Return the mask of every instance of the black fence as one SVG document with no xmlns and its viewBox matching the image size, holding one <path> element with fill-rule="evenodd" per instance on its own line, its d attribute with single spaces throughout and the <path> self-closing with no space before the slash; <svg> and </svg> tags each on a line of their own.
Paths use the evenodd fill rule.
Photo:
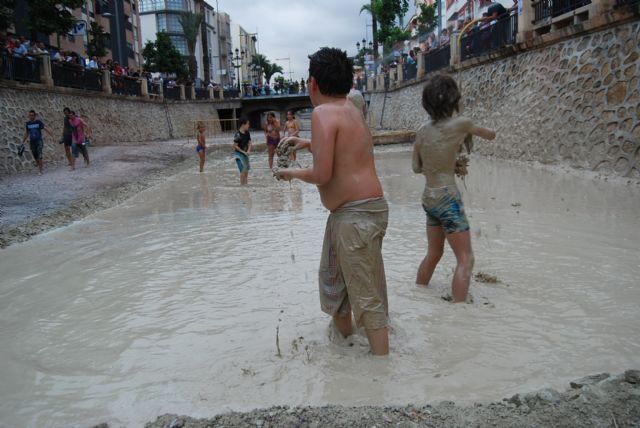
<svg viewBox="0 0 640 428">
<path fill-rule="evenodd" d="M 236 89 L 226 89 L 223 91 L 223 95 L 225 99 L 235 98 L 239 98 L 239 91 Z"/>
<path fill-rule="evenodd" d="M 411 80 L 416 78 L 417 76 L 417 64 L 415 63 L 410 64 L 406 63 L 408 64 L 403 64 L 403 76 L 404 80 Z"/>
<path fill-rule="evenodd" d="M 220 91 L 219 89 L 215 89 L 213 90 L 214 98 L 215 99 L 220 99 Z"/>
<path fill-rule="evenodd" d="M 199 100 L 205 100 L 209 99 L 209 89 L 205 89 L 196 89 L 196 99 Z"/>
<path fill-rule="evenodd" d="M 193 99 L 192 88 L 191 86 L 185 86 L 185 99 L 187 100 L 191 100 Z"/>
<path fill-rule="evenodd" d="M 451 53 L 451 49 L 450 44 L 446 45 L 434 50 L 432 50 L 424 54 L 424 61 L 425 73 L 433 72 L 449 66 L 450 64 Z"/>
<path fill-rule="evenodd" d="M 591 0 L 542 0 L 532 3 L 534 10 L 534 23 L 536 23 L 550 18 L 555 17 L 571 12 L 576 9 L 591 3 Z M 634 1 L 636 2 L 639 0 L 616 0 L 618 5 L 622 2 L 630 3 Z"/>
<path fill-rule="evenodd" d="M 640 5 L 640 0 L 616 0 L 616 4 L 615 7 L 617 8 L 629 6 L 634 5 Z"/>
<path fill-rule="evenodd" d="M 96 91 L 102 91 L 102 79 L 103 75 L 102 71 L 94 69 L 86 69 L 80 65 L 61 62 L 52 62 L 51 65 L 52 78 L 55 86 L 59 86 Z"/>
<path fill-rule="evenodd" d="M 180 100 L 181 98 L 181 93 L 180 88 L 179 86 L 176 86 L 172 87 L 164 87 L 163 89 L 164 93 L 164 97 L 165 99 L 174 100 Z"/>
<path fill-rule="evenodd" d="M 161 83 L 153 83 L 152 81 L 148 81 L 148 91 L 149 95 L 155 96 L 159 96 L 160 94 Z"/>
<path fill-rule="evenodd" d="M 462 37 L 460 45 L 461 53 L 461 59 L 464 60 L 489 53 L 515 43 L 517 35 L 517 28 L 518 16 L 514 14 L 499 19 L 486 27 L 473 29 L 470 33 Z"/>
<path fill-rule="evenodd" d="M 580 7 L 585 6 L 591 3 L 591 0 L 551 0 L 551 11 L 552 17 L 559 16 L 572 11 Z"/>
<path fill-rule="evenodd" d="M 135 96 L 141 96 L 141 84 L 139 79 L 125 76 L 117 76 L 113 74 L 111 76 L 111 85 L 112 93 L 115 94 Z"/>
<path fill-rule="evenodd" d="M 41 66 L 41 62 L 37 56 L 29 57 L 16 57 L 10 55 L 5 51 L 0 54 L 0 78 L 19 81 L 36 83 L 40 83 Z"/>
</svg>

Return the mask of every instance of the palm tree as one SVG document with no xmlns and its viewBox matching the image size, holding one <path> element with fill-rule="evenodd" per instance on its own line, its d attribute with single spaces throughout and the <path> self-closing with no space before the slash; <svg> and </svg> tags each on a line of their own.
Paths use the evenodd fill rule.
<svg viewBox="0 0 640 428">
<path fill-rule="evenodd" d="M 376 12 L 379 5 L 376 0 L 371 0 L 370 4 L 366 4 L 361 7 L 360 12 L 361 13 L 365 11 L 371 14 L 372 20 L 373 45 L 373 51 L 374 59 L 377 59 L 378 53 L 377 27 L 377 23 Z"/>
<path fill-rule="evenodd" d="M 252 58 L 251 65 L 256 66 L 261 69 L 263 74 L 264 74 L 266 83 L 269 84 L 271 78 L 274 74 L 283 72 L 282 67 L 274 63 L 272 64 L 264 55 L 260 54 L 255 54 Z"/>
<path fill-rule="evenodd" d="M 268 85 L 269 83 L 271 78 L 274 74 L 279 73 L 283 73 L 283 70 L 281 66 L 276 64 L 277 63 L 270 64 L 272 63 L 268 63 L 263 69 L 263 72 L 265 76 L 265 80 Z"/>
<path fill-rule="evenodd" d="M 197 38 L 200 33 L 203 16 L 201 13 L 196 13 L 188 11 L 181 13 L 178 19 L 181 26 L 187 43 L 187 47 L 189 55 L 189 77 L 192 82 L 194 81 L 197 75 L 197 63 L 195 55 L 195 49 Z"/>
</svg>

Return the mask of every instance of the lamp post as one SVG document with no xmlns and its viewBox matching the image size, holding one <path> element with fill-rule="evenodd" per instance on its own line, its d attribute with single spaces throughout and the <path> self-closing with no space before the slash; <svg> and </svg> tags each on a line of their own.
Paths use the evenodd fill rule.
<svg viewBox="0 0 640 428">
<path fill-rule="evenodd" d="M 241 92 L 239 70 L 242 66 L 242 64 L 245 54 L 244 50 L 240 52 L 238 48 L 231 52 L 230 53 L 232 65 L 236 70 L 235 72 L 238 85 L 239 96 Z M 233 55 L 235 51 L 235 56 Z"/>
<path fill-rule="evenodd" d="M 288 61 L 288 66 L 289 70 L 288 75 L 289 73 L 289 80 L 292 81 L 292 76 L 293 74 L 291 68 L 291 64 L 290 55 L 289 57 L 283 58 L 276 58 L 276 60 L 284 60 Z"/>
<path fill-rule="evenodd" d="M 113 57 L 114 61 L 121 62 L 124 67 L 124 62 L 122 58 L 122 52 L 121 41 L 119 11 L 120 13 L 120 4 L 118 1 L 111 2 L 113 6 L 113 14 L 109 11 L 99 14 L 102 16 L 110 20 L 110 33 L 115 26 L 116 38 L 115 36 L 116 46 L 116 50 L 112 49 L 112 57 L 117 55 L 117 59 Z"/>
</svg>

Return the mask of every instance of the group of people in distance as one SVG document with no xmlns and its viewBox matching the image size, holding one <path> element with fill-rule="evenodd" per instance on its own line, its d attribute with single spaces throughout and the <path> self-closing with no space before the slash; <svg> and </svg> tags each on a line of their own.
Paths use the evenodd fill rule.
<svg viewBox="0 0 640 428">
<path fill-rule="evenodd" d="M 282 169 L 277 172 L 278 177 L 286 180 L 297 179 L 317 185 L 322 203 L 330 212 L 326 227 L 319 272 L 319 285 L 321 309 L 333 317 L 335 327 L 344 337 L 353 334 L 352 313 L 357 327 L 364 327 L 373 355 L 385 355 L 389 353 L 387 288 L 381 249 L 388 222 L 388 207 L 375 167 L 372 137 L 361 110 L 346 98 L 352 85 L 353 65 L 344 51 L 333 48 L 323 48 L 310 56 L 308 90 L 314 108 L 311 120 L 311 140 L 292 135 L 295 150 L 309 150 L 313 158 L 312 167 Z M 427 285 L 442 254 L 446 237 L 458 260 L 452 286 L 453 302 L 464 302 L 468 291 L 473 261 L 468 223 L 454 174 L 457 153 L 468 136 L 473 135 L 487 139 L 495 138 L 495 132 L 475 125 L 470 119 L 459 115 L 461 95 L 455 81 L 447 75 L 435 75 L 426 82 L 422 94 L 422 105 L 430 117 L 417 131 L 412 160 L 412 171 L 424 175 L 426 180 L 422 201 L 427 220 L 428 252 L 419 267 L 416 284 Z"/>
<path fill-rule="evenodd" d="M 250 163 L 249 158 L 252 147 L 252 143 L 250 131 L 250 121 L 244 116 L 239 119 L 239 127 L 235 134 L 233 139 L 234 157 L 240 173 L 240 184 L 245 186 L 248 182 L 248 173 L 250 169 Z M 274 112 L 268 112 L 263 126 L 263 130 L 266 140 L 268 155 L 269 168 L 273 170 L 273 161 L 276 149 L 281 140 L 281 125 Z M 196 151 L 199 157 L 199 171 L 203 172 L 206 159 L 206 149 L 205 126 L 203 122 L 198 122 L 196 126 Z M 293 111 L 287 111 L 287 119 L 284 129 L 284 137 L 298 137 L 300 133 L 300 126 Z M 295 151 L 292 155 L 292 160 L 296 160 Z"/>
<path fill-rule="evenodd" d="M 91 136 L 91 130 L 85 121 L 75 114 L 75 112 L 66 107 L 63 109 L 64 116 L 63 133 L 59 143 L 64 145 L 65 155 L 67 159 L 70 170 L 75 170 L 75 160 L 81 152 L 85 162 L 85 166 L 89 166 L 90 162 L 87 145 Z M 22 148 L 28 137 L 33 159 L 39 175 L 43 175 L 43 152 L 44 144 L 42 134 L 43 130 L 52 138 L 54 137 L 34 110 L 30 110 L 28 114 L 28 120 L 25 125 L 25 131 L 22 141 Z M 19 152 L 20 156 L 25 150 L 21 148 Z"/>
</svg>

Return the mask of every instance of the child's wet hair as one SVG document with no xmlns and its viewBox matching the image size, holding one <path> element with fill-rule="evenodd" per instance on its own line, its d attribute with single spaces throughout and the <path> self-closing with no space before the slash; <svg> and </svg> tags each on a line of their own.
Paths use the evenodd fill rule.
<svg viewBox="0 0 640 428">
<path fill-rule="evenodd" d="M 249 122 L 249 119 L 247 117 L 241 116 L 243 117 L 240 117 L 239 121 L 239 125 L 238 125 L 239 127 L 243 125 L 248 122 Z"/>
<path fill-rule="evenodd" d="M 313 54 L 309 56 L 310 61 L 309 66 L 309 76 L 314 78 L 322 94 L 328 96 L 337 96 L 346 95 L 351 90 L 354 71 L 352 60 L 347 57 L 346 52 L 336 48 L 323 47 Z"/>
<path fill-rule="evenodd" d="M 459 111 L 459 104 L 461 97 L 460 92 L 454 79 L 447 75 L 439 74 L 428 79 L 423 89 L 422 96 L 422 105 L 434 122 L 451 117 L 453 113 Z"/>
</svg>

